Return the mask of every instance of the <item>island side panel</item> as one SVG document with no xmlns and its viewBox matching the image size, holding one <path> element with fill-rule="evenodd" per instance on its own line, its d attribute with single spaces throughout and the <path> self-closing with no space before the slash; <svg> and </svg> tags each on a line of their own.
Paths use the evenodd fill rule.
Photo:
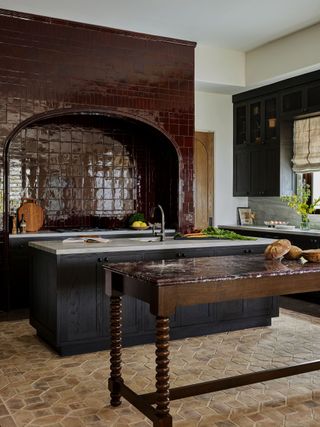
<svg viewBox="0 0 320 427">
<path fill-rule="evenodd" d="M 30 284 L 30 323 L 37 331 L 38 335 L 54 347 L 56 347 L 59 336 L 59 331 L 57 325 L 57 309 L 58 305 L 57 294 L 57 280 L 58 268 L 57 264 L 58 260 L 55 255 L 42 251 L 31 249 L 30 252 L 31 277 Z"/>
</svg>

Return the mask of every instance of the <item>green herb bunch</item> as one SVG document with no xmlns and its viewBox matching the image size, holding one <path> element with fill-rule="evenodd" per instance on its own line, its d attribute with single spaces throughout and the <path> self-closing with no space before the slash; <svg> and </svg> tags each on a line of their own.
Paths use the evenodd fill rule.
<svg viewBox="0 0 320 427">
<path fill-rule="evenodd" d="M 309 200 L 311 195 L 310 185 L 303 181 L 301 185 L 298 186 L 297 190 L 297 194 L 293 194 L 288 196 L 280 196 L 281 200 L 287 202 L 288 206 L 296 211 L 296 213 L 302 216 L 307 216 L 308 214 L 312 214 L 315 210 L 317 205 L 320 201 L 320 197 L 314 200 L 314 202 L 309 204 Z"/>
<path fill-rule="evenodd" d="M 244 236 L 232 231 L 227 230 L 218 228 L 219 227 L 217 227 L 210 226 L 202 230 L 202 232 L 210 237 L 221 239 L 238 240 L 256 240 L 256 238 L 252 237 Z"/>
</svg>

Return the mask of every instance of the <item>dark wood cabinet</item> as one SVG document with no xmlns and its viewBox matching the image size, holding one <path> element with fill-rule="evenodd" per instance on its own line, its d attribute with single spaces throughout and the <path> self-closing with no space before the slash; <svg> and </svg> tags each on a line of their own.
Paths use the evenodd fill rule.
<svg viewBox="0 0 320 427">
<path fill-rule="evenodd" d="M 262 97 L 255 99 L 251 99 L 246 102 L 234 103 L 234 143 L 235 147 L 247 145 L 258 145 L 274 143 L 279 139 L 279 118 L 278 95 L 269 95 L 271 96 Z"/>
<path fill-rule="evenodd" d="M 291 89 L 283 91 L 281 94 L 281 113 L 283 117 L 292 117 L 303 115 L 320 111 L 320 85 L 319 81 L 318 81 L 307 84 L 301 85 Z"/>
<path fill-rule="evenodd" d="M 295 88 L 285 91 L 283 91 L 280 96 L 281 98 L 281 113 L 286 114 L 290 113 L 290 115 L 300 114 L 306 111 L 305 94 L 302 87 L 297 87 L 299 88 Z"/>
<path fill-rule="evenodd" d="M 280 194 L 280 156 L 278 102 L 278 97 L 274 95 L 264 97 L 260 99 L 254 99 L 247 102 L 234 105 L 234 174 L 233 178 L 234 184 L 234 189 L 233 194 L 236 196 L 275 196 Z M 244 128 L 246 133 L 244 138 Z"/>
<path fill-rule="evenodd" d="M 234 153 L 234 196 L 279 196 L 281 191 L 280 160 L 280 149 L 279 144 L 265 144 L 267 145 L 243 147 L 242 149 L 236 149 Z"/>
<path fill-rule="evenodd" d="M 316 82 L 308 85 L 307 84 L 305 97 L 306 101 L 307 111 L 311 113 L 320 111 L 320 82 Z"/>
<path fill-rule="evenodd" d="M 250 177 L 250 196 L 273 196 L 279 194 L 280 188 L 280 166 L 279 164 L 280 160 L 279 145 L 271 146 L 266 145 L 266 146 L 256 148 L 251 150 L 250 156 L 250 166 L 251 170 Z"/>
<path fill-rule="evenodd" d="M 241 146 L 245 145 L 249 143 L 248 135 L 249 129 L 249 122 L 248 107 L 247 103 L 240 103 L 234 106 L 234 142 L 235 146 Z"/>
<path fill-rule="evenodd" d="M 291 162 L 293 146 L 293 120 L 298 117 L 303 117 L 320 112 L 320 72 L 316 71 L 242 93 L 233 96 L 234 110 L 234 143 L 233 192 L 234 196 L 276 196 L 292 193 L 294 182 Z"/>
<path fill-rule="evenodd" d="M 108 321 L 109 315 L 109 300 L 105 295 L 103 263 L 127 261 L 136 262 L 141 260 L 172 259 L 174 263 L 178 258 L 251 253 L 261 253 L 265 246 L 257 244 L 245 249 L 241 247 L 199 248 L 185 248 L 181 250 L 142 250 L 138 252 L 132 252 L 66 255 L 56 255 L 32 248 L 31 264 L 32 272 L 30 322 L 36 328 L 38 335 L 50 344 L 62 355 L 74 354 L 105 349 L 109 347 L 110 341 Z M 265 302 L 257 301 L 257 307 L 254 301 L 248 310 L 244 301 L 233 301 L 220 304 L 205 304 L 188 307 L 179 307 L 171 320 L 171 334 L 172 339 L 249 327 L 269 325 L 273 316 L 277 315 L 277 304 L 266 299 Z M 153 341 L 155 320 L 147 304 L 126 296 L 123 300 L 123 339 L 125 346 Z"/>
</svg>

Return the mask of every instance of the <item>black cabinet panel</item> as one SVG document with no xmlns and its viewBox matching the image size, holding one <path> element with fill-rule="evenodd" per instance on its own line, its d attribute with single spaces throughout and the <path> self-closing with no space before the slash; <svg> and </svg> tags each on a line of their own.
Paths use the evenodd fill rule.
<svg viewBox="0 0 320 427">
<path fill-rule="evenodd" d="M 306 103 L 308 112 L 316 112 L 320 111 L 320 83 L 318 82 L 311 85 L 307 86 L 306 91 Z"/>
<path fill-rule="evenodd" d="M 102 287 L 103 283 L 98 280 L 97 274 L 96 263 L 89 258 L 82 259 L 79 263 L 79 255 L 62 257 L 59 269 L 60 280 L 58 282 L 58 304 L 60 311 L 59 321 L 61 325 L 61 330 L 60 340 L 65 341 L 82 340 L 92 338 L 102 333 L 99 319 L 101 316 L 101 301 L 104 291 Z"/>
<path fill-rule="evenodd" d="M 234 187 L 233 185 L 234 191 L 234 196 L 248 196 L 250 193 L 250 155 L 251 155 L 250 151 L 245 149 L 239 150 L 234 150 L 234 168 L 233 172 L 234 176 L 233 175 Z"/>
<path fill-rule="evenodd" d="M 185 326 L 204 323 L 208 323 L 212 320 L 213 312 L 214 314 L 213 308 L 214 304 L 202 304 L 200 305 L 195 305 L 188 307 L 180 307 L 178 311 L 180 318 L 181 324 Z"/>
<path fill-rule="evenodd" d="M 232 301 L 220 303 L 216 305 L 217 316 L 217 320 L 229 320 L 238 319 L 244 316 L 244 301 L 242 300 L 234 300 L 236 301 Z"/>
<path fill-rule="evenodd" d="M 284 113 L 299 113 L 303 111 L 303 92 L 302 88 L 296 88 L 286 92 L 281 93 L 281 112 Z"/>
<path fill-rule="evenodd" d="M 309 114 L 314 114 L 320 112 L 320 72 L 316 72 L 289 79 L 267 86 L 238 94 L 233 96 L 234 108 L 234 179 L 233 192 L 234 196 L 278 196 L 282 194 L 291 194 L 293 189 L 292 170 L 292 147 L 293 143 L 292 136 L 293 120 L 297 117 L 305 117 Z M 272 153 L 264 148 L 272 145 L 276 148 Z M 274 162 L 267 160 L 271 153 Z M 245 150 L 240 152 L 240 148 Z"/>
<path fill-rule="evenodd" d="M 235 104 L 234 109 L 235 114 L 234 119 L 234 133 L 233 192 L 234 196 L 276 196 L 280 194 L 280 133 L 278 99 L 278 95 L 271 95 L 257 99 L 250 100 L 246 103 Z M 241 139 L 237 133 L 240 126 L 237 122 L 239 118 L 238 109 L 241 109 L 246 108 L 248 117 L 248 122 L 246 138 L 247 144 L 238 144 Z"/>
<path fill-rule="evenodd" d="M 248 251 L 261 252 L 264 248 L 257 244 L 247 249 L 240 247 L 200 248 L 185 248 L 181 250 L 128 252 L 122 253 L 83 254 L 58 256 L 32 249 L 32 264 L 31 323 L 37 330 L 38 335 L 47 341 L 61 354 L 74 354 L 105 349 L 110 344 L 109 323 L 109 299 L 105 294 L 104 273 L 103 264 L 109 262 L 138 261 L 144 259 L 178 259 L 184 257 L 193 257 L 219 255 L 240 254 Z M 206 304 L 189 307 L 178 307 L 175 314 L 171 319 L 171 327 L 174 337 L 192 336 L 201 334 L 253 326 L 269 324 L 272 313 L 264 306 L 246 309 L 243 301 L 233 301 L 221 304 Z M 151 314 L 148 304 L 129 297 L 123 297 L 123 338 L 125 344 L 135 344 L 152 341 L 154 337 L 155 317 Z"/>
</svg>

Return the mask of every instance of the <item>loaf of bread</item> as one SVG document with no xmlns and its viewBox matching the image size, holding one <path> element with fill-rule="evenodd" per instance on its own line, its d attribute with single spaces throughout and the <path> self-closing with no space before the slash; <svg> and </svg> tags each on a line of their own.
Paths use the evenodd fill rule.
<svg viewBox="0 0 320 427">
<path fill-rule="evenodd" d="M 284 258 L 290 260 L 294 260 L 299 259 L 302 255 L 302 249 L 296 246 L 292 245 L 290 249 L 284 256 Z"/>
<path fill-rule="evenodd" d="M 310 250 L 306 250 L 302 251 L 302 255 L 307 261 L 312 262 L 320 262 L 320 249 L 308 249 Z"/>
<path fill-rule="evenodd" d="M 264 253 L 265 254 L 265 258 L 270 260 L 275 259 L 279 259 L 283 257 L 286 253 L 288 253 L 291 247 L 292 246 L 290 241 L 286 239 L 280 239 L 267 246 L 267 247 Z"/>
</svg>

